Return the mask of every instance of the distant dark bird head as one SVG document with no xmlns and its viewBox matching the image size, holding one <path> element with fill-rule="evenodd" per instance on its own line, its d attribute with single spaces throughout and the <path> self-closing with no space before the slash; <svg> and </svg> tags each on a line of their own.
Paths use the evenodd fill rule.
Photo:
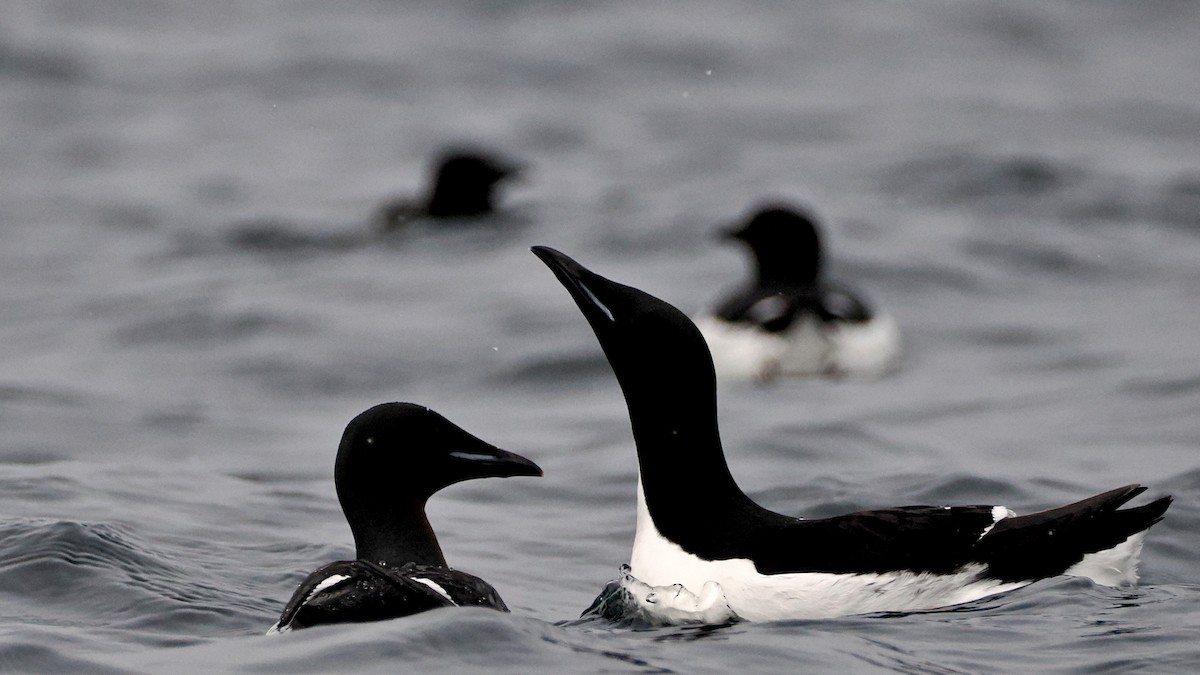
<svg viewBox="0 0 1200 675">
<path fill-rule="evenodd" d="M 428 216 L 436 218 L 475 216 L 490 213 L 494 210 L 494 195 L 496 187 L 502 181 L 519 173 L 520 167 L 493 157 L 489 157 L 482 154 L 465 152 L 455 152 L 443 156 L 435 171 L 434 183 L 427 206 Z"/>
<path fill-rule="evenodd" d="M 748 246 L 755 257 L 759 282 L 763 285 L 812 285 L 820 278 L 823 255 L 817 225 L 808 213 L 795 207 L 775 204 L 760 208 L 755 214 L 742 224 L 723 233 L 725 237 L 743 242 Z"/>
<path fill-rule="evenodd" d="M 520 165 L 477 151 L 458 150 L 445 153 L 433 167 L 427 196 L 423 199 L 394 199 L 381 205 L 377 217 L 380 229 L 387 231 L 397 230 L 412 221 L 423 219 L 435 220 L 484 216 L 494 212 L 497 186 L 504 181 L 519 176 L 523 170 Z"/>
<path fill-rule="evenodd" d="M 424 514 L 424 506 L 428 498 L 440 489 L 464 480 L 488 477 L 541 476 L 542 470 L 530 460 L 495 447 L 465 431 L 430 409 L 410 403 L 385 403 L 373 407 L 355 417 L 344 430 L 335 465 L 335 483 L 339 500 L 354 535 L 359 557 L 400 563 L 414 561 L 430 564 L 445 564 Z"/>
</svg>

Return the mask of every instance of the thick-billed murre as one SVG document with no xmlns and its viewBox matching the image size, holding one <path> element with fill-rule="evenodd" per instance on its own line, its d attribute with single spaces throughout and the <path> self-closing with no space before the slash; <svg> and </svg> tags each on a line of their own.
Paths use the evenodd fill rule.
<svg viewBox="0 0 1200 675">
<path fill-rule="evenodd" d="M 268 634 L 322 624 L 371 621 L 398 617 L 446 606 L 475 606 L 507 611 L 505 603 L 488 583 L 472 575 L 449 568 L 425 513 L 426 500 L 441 488 L 472 478 L 542 475 L 541 469 L 529 459 L 497 448 L 473 436 L 430 409 L 410 403 L 386 403 L 372 407 L 351 420 L 343 435 L 335 464 L 335 484 L 339 500 L 354 537 L 357 560 L 332 562 L 309 575 L 300 585 Z"/>
<path fill-rule="evenodd" d="M 337 230 L 304 228 L 288 220 L 274 217 L 249 219 L 236 223 L 226 235 L 228 241 L 239 248 L 263 252 L 293 254 L 306 252 L 347 250 L 371 244 L 410 225 L 423 222 L 440 225 L 459 222 L 489 222 L 486 217 L 495 213 L 495 194 L 500 183 L 522 174 L 522 166 L 481 150 L 460 149 L 445 151 L 435 163 L 425 195 L 387 199 L 371 215 L 370 230 L 342 229 Z"/>
<path fill-rule="evenodd" d="M 553 249 L 535 246 L 532 251 L 549 267 L 571 295 L 593 329 L 625 395 L 639 461 L 638 518 L 630 564 L 633 577 L 656 588 L 679 584 L 696 596 L 720 599 L 739 617 L 750 620 L 817 618 L 862 613 L 934 608 L 962 603 L 1061 574 L 1084 576 L 1107 586 L 1136 582 L 1136 564 L 1146 529 L 1161 519 L 1171 502 L 1170 496 L 1128 509 L 1119 508 L 1146 489 L 1132 484 L 1052 510 L 1020 516 L 1001 506 L 911 506 L 858 512 L 830 518 L 808 520 L 777 514 L 756 504 L 737 486 L 726 464 L 717 427 L 715 375 L 705 341 L 690 320 L 673 306 L 644 292 L 603 278 Z"/>
<path fill-rule="evenodd" d="M 769 204 L 760 208 L 738 226 L 723 232 L 725 238 L 746 244 L 755 260 L 754 279 L 721 300 L 712 312 L 698 316 L 695 323 L 708 342 L 718 377 L 768 379 L 778 375 L 809 375 L 877 377 L 887 372 L 896 362 L 900 349 L 899 329 L 889 314 L 872 309 L 860 295 L 825 276 L 825 256 L 818 227 L 813 217 L 800 208 L 784 204 Z"/>
</svg>

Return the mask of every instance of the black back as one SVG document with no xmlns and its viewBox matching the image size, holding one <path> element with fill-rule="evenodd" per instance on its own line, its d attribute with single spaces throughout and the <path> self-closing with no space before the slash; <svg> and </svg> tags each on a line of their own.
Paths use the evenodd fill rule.
<svg viewBox="0 0 1200 675">
<path fill-rule="evenodd" d="M 326 624 L 375 621 L 401 617 L 443 607 L 460 606 L 486 607 L 502 611 L 509 610 L 494 588 L 478 577 L 443 567 L 425 566 L 409 563 L 398 568 L 391 568 L 360 560 L 331 563 L 312 573 L 302 582 L 283 610 L 277 625 L 278 629 L 296 629 Z M 336 575 L 346 578 L 321 590 L 316 590 L 319 584 Z M 417 579 L 425 579 L 436 584 L 446 592 L 448 598 Z"/>
</svg>

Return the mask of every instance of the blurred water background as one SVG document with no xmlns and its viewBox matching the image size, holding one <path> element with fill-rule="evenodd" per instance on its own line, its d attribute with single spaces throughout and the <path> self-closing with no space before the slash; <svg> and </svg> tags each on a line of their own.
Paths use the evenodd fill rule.
<svg viewBox="0 0 1200 675">
<path fill-rule="evenodd" d="M 1200 547 L 1200 304 L 1200 5 L 1190 2 L 1091 3 L 1072 0 L 907 3 L 523 2 L 5 0 L 0 34 L 0 669 L 32 671 L 555 672 L 1084 672 L 1193 672 L 1200 663 L 1200 600 L 1195 553 Z M 642 630 L 574 620 L 627 559 L 634 526 L 635 459 L 622 397 L 589 328 L 528 245 L 552 244 L 604 274 L 700 312 L 747 273 L 741 252 L 717 243 L 712 232 L 769 196 L 807 203 L 823 218 L 835 271 L 899 319 L 907 348 L 899 372 L 879 382 L 722 383 L 721 421 L 732 472 L 754 498 L 777 511 L 812 516 L 907 503 L 1002 503 L 1026 513 L 1135 481 L 1178 499 L 1146 541 L 1140 588 L 1112 589 L 1063 578 L 951 611 L 728 627 Z M 476 481 L 435 496 L 430 514 L 450 563 L 492 581 L 514 612 L 444 611 L 383 623 L 261 637 L 305 572 L 354 552 L 332 488 L 332 460 L 344 424 L 360 410 L 387 399 L 423 402 L 484 439 L 540 462 L 546 478 Z M 370 216 L 383 199 L 422 187 L 430 158 L 449 143 L 490 146 L 530 167 L 495 226 L 371 237 Z M 238 231 L 266 221 L 307 246 L 247 246 Z"/>
</svg>

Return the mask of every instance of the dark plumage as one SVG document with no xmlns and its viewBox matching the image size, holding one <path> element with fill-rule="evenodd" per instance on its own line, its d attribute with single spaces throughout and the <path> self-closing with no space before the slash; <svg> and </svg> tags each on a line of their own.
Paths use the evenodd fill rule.
<svg viewBox="0 0 1200 675">
<path fill-rule="evenodd" d="M 335 463 L 335 482 L 340 503 L 354 536 L 357 560 L 330 563 L 308 576 L 290 599 L 272 632 L 329 623 L 370 621 L 399 617 L 443 606 L 480 606 L 508 611 L 496 591 L 480 578 L 449 568 L 425 514 L 425 501 L 439 489 L 472 478 L 512 476 L 541 476 L 541 469 L 531 461 L 487 444 L 425 407 L 409 403 L 388 403 L 373 407 L 351 420 L 344 433 Z"/>
</svg>

